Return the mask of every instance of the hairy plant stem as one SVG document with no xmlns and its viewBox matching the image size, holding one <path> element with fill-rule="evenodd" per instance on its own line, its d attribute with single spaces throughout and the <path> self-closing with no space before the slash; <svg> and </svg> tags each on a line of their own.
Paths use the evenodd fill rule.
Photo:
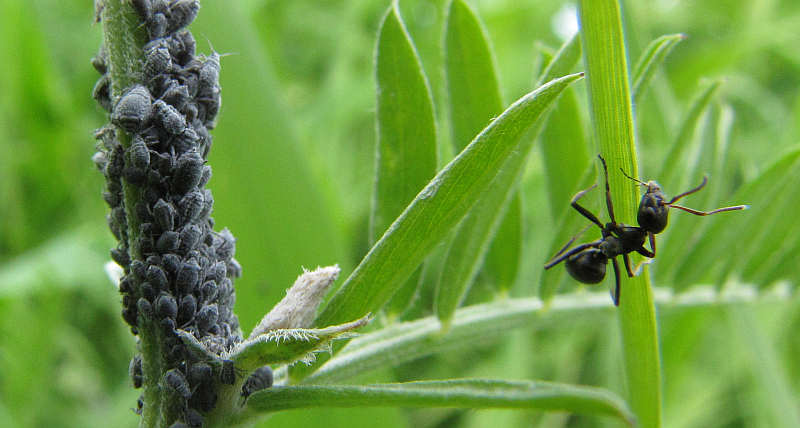
<svg viewBox="0 0 800 428">
<path fill-rule="evenodd" d="M 111 79 L 112 102 L 116 101 L 126 89 L 139 81 L 142 75 L 143 61 L 143 47 L 147 40 L 147 34 L 130 2 L 122 0 L 103 0 L 102 19 L 104 44 L 108 55 L 108 66 Z M 160 419 L 160 403 L 163 399 L 157 380 L 162 376 L 164 364 L 163 356 L 167 352 L 163 349 L 163 339 L 159 328 L 151 322 L 140 326 L 139 335 L 139 346 L 142 356 L 142 367 L 145 380 L 143 387 L 144 405 L 140 426 L 155 427 Z M 142 260 L 138 237 L 141 222 L 136 213 L 134 208 L 143 196 L 139 188 L 123 180 L 122 184 L 126 210 L 128 246 L 132 260 Z M 125 149 L 131 146 L 131 136 L 118 127 L 116 133 L 118 141 Z"/>
</svg>

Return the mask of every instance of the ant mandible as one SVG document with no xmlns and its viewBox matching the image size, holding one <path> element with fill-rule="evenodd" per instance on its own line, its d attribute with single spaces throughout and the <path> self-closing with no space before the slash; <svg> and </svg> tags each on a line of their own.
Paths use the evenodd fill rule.
<svg viewBox="0 0 800 428">
<path fill-rule="evenodd" d="M 645 183 L 628 175 L 622 171 L 625 176 L 646 187 L 647 191 L 641 200 L 637 217 L 638 226 L 630 226 L 616 222 L 612 204 L 606 163 L 603 157 L 598 155 L 603 167 L 605 179 L 607 209 L 611 221 L 603 225 L 595 215 L 576 202 L 588 192 L 593 189 L 596 185 L 577 193 L 571 200 L 571 206 L 601 229 L 601 239 L 579 245 L 564 253 L 582 232 L 575 236 L 555 255 L 553 260 L 545 265 L 546 270 L 566 260 L 566 269 L 574 279 L 587 284 L 595 284 L 601 282 L 605 276 L 607 263 L 610 258 L 615 275 L 615 287 L 611 297 L 616 307 L 620 303 L 620 281 L 619 268 L 616 257 L 621 255 L 629 278 L 634 276 L 628 254 L 634 251 L 648 258 L 655 257 L 655 235 L 663 231 L 666 227 L 668 220 L 668 207 L 674 207 L 696 215 L 704 216 L 727 211 L 739 210 L 749 208 L 745 205 L 721 208 L 707 212 L 700 211 L 673 204 L 678 200 L 703 188 L 707 182 L 707 178 L 697 187 L 672 198 L 669 202 L 665 202 L 666 197 L 656 182 L 652 181 Z M 649 238 L 651 251 L 644 247 L 645 240 Z"/>
</svg>

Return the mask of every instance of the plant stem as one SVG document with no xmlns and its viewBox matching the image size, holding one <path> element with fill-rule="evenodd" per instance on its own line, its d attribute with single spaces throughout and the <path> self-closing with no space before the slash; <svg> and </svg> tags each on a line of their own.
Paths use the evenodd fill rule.
<svg viewBox="0 0 800 428">
<path fill-rule="evenodd" d="M 112 103 L 116 101 L 126 89 L 139 81 L 142 75 L 143 59 L 143 47 L 147 40 L 147 35 L 136 13 L 128 2 L 123 0 L 101 0 L 104 2 L 102 16 L 104 44 L 108 55 L 108 64 L 111 81 Z M 158 326 L 148 323 L 140 326 L 139 335 L 140 340 L 139 347 L 142 354 L 142 365 L 145 381 L 143 385 L 144 405 L 140 426 L 155 427 L 160 419 L 159 404 L 162 400 L 158 383 L 163 371 L 162 357 L 165 353 Z M 124 205 L 126 210 L 128 243 L 131 259 L 143 260 L 139 245 L 139 229 L 141 222 L 134 208 L 142 198 L 142 193 L 138 188 L 123 180 Z M 131 145 L 131 136 L 118 127 L 116 133 L 118 141 L 125 149 Z"/>
<path fill-rule="evenodd" d="M 633 225 L 639 197 L 638 187 L 625 180 L 619 172 L 621 168 L 634 176 L 638 176 L 635 151 L 632 104 L 619 4 L 616 0 L 581 0 L 579 14 L 589 92 L 594 135 L 608 164 L 611 192 L 615 199 L 614 207 L 617 221 Z M 648 271 L 646 269 L 642 275 L 628 280 L 622 285 L 619 323 L 623 340 L 625 368 L 630 403 L 641 427 L 659 427 L 661 422 L 661 393 L 660 364 L 654 302 Z"/>
</svg>

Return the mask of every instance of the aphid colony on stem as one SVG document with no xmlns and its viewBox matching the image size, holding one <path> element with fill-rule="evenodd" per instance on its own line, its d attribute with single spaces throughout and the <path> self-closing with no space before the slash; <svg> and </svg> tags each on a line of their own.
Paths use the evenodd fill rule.
<svg viewBox="0 0 800 428">
<path fill-rule="evenodd" d="M 659 185 L 654 181 L 643 182 L 630 176 L 623 171 L 623 175 L 647 188 L 640 202 L 637 218 L 638 226 L 629 226 L 616 221 L 612 203 L 606 163 L 603 157 L 598 155 L 603 167 L 605 182 L 605 194 L 607 210 L 611 221 L 603 225 L 595 215 L 577 203 L 596 184 L 577 193 L 571 200 L 571 206 L 583 216 L 599 227 L 601 231 L 601 238 L 595 241 L 578 245 L 566 251 L 582 232 L 570 239 L 545 266 L 546 271 L 565 260 L 568 273 L 577 281 L 588 284 L 600 283 L 605 277 L 608 260 L 611 260 L 615 276 L 615 286 L 611 293 L 614 304 L 618 307 L 620 300 L 620 279 L 619 268 L 616 257 L 621 255 L 629 278 L 633 277 L 635 273 L 631 266 L 629 255 L 633 251 L 649 258 L 654 258 L 656 254 L 655 234 L 661 233 L 667 227 L 669 208 L 675 208 L 700 216 L 710 215 L 722 212 L 747 209 L 746 205 L 729 206 L 706 212 L 693 209 L 674 204 L 680 199 L 701 190 L 708 182 L 705 176 L 699 186 L 678 195 L 667 201 Z M 650 251 L 644 246 L 646 239 L 650 244 Z"/>
<path fill-rule="evenodd" d="M 198 0 L 133 0 L 126 4 L 132 5 L 149 39 L 142 49 L 143 65 L 140 80 L 123 91 L 116 100 L 112 95 L 107 50 L 103 45 L 92 63 L 101 76 L 92 93 L 101 107 L 110 112 L 111 125 L 96 131 L 99 152 L 92 158 L 106 178 L 107 186 L 103 196 L 111 209 L 108 219 L 109 226 L 119 245 L 111 251 L 111 258 L 125 270 L 119 285 L 123 305 L 122 317 L 130 326 L 133 333 L 156 332 L 166 355 L 162 356 L 160 379 L 148 379 L 147 358 L 138 354 L 131 360 L 130 373 L 135 388 L 152 385 L 169 392 L 171 408 L 166 410 L 166 423 L 178 426 L 199 426 L 203 424 L 203 414 L 215 409 L 220 384 L 234 385 L 238 373 L 230 360 L 202 361 L 188 351 L 176 334 L 176 328 L 193 334 L 211 354 L 221 355 L 242 340 L 238 319 L 232 310 L 235 298 L 232 280 L 241 275 L 241 267 L 234 258 L 236 240 L 227 229 L 215 233 L 212 217 L 213 197 L 205 187 L 211 176 L 211 169 L 205 162 L 212 143 L 210 132 L 220 107 L 219 55 L 196 56 L 195 39 L 186 28 L 196 16 L 200 6 Z M 271 385 L 271 369 L 265 367 L 254 373 L 240 393 L 245 396 Z M 141 397 L 137 403 L 136 413 L 148 412 L 147 403 Z"/>
</svg>

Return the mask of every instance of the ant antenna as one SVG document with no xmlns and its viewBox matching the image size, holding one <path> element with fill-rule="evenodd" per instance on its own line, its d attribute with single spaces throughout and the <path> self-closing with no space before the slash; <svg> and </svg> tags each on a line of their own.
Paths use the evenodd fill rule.
<svg viewBox="0 0 800 428">
<path fill-rule="evenodd" d="M 692 189 L 678 195 L 674 197 L 667 203 L 664 205 L 670 205 L 682 198 L 686 196 L 694 193 L 700 190 L 706 185 L 707 181 L 707 177 L 708 176 L 704 175 L 702 183 L 698 186 Z"/>
<path fill-rule="evenodd" d="M 694 209 L 678 205 L 667 204 L 665 205 L 672 208 L 676 208 L 695 215 L 701 216 L 705 216 L 723 212 L 749 209 L 749 205 L 740 205 L 720 208 L 707 212 L 695 210 Z"/>
<path fill-rule="evenodd" d="M 647 185 L 647 183 L 645 183 L 638 179 L 630 176 L 621 168 L 620 169 L 620 170 L 623 174 L 626 177 L 636 182 L 641 185 L 646 187 Z"/>
</svg>

